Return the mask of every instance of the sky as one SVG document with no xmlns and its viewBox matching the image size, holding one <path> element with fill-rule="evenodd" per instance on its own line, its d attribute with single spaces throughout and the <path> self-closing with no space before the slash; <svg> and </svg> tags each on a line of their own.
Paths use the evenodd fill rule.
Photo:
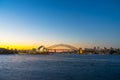
<svg viewBox="0 0 120 80">
<path fill-rule="evenodd" d="M 64 44 L 68 44 L 72 45 L 76 47 L 84 47 L 82 48 L 89 47 L 99 46 L 104 47 L 111 47 L 120 48 L 120 19 L 120 1 L 118 0 L 0 0 L 0 47 L 24 49 L 24 48 L 29 49 L 34 47 L 38 47 L 41 45 L 50 46 L 55 44 L 59 44 L 63 43 Z"/>
</svg>

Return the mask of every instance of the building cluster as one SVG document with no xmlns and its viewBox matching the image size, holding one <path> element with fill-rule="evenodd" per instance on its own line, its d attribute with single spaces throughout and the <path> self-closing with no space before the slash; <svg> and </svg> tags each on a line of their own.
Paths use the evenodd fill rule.
<svg viewBox="0 0 120 80">
<path fill-rule="evenodd" d="M 93 47 L 95 48 L 84 48 L 86 49 L 82 50 L 82 53 L 87 54 L 120 54 L 120 48 L 111 48 L 113 47 L 109 48 L 105 48 L 107 47 L 102 48 L 98 47 Z"/>
</svg>

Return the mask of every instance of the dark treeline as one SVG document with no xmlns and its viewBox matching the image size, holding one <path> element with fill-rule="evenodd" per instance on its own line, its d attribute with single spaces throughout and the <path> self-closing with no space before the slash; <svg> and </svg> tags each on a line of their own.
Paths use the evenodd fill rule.
<svg viewBox="0 0 120 80">
<path fill-rule="evenodd" d="M 0 54 L 17 54 L 18 53 L 16 49 L 14 50 L 11 49 L 11 50 L 3 48 L 0 48 Z"/>
</svg>

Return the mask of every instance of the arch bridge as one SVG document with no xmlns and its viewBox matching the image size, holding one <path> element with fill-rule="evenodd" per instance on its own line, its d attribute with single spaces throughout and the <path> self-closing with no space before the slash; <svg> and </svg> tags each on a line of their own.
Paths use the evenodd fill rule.
<svg viewBox="0 0 120 80">
<path fill-rule="evenodd" d="M 79 49 L 73 46 L 65 44 L 55 44 L 57 45 L 53 45 L 46 48 L 47 47 L 41 46 L 37 49 L 40 50 L 42 47 L 43 49 L 44 50 L 48 52 L 52 52 L 54 53 L 57 52 L 75 52 L 75 53 L 79 51 Z M 69 49 L 63 49 L 65 48 L 59 49 L 55 49 L 58 47 L 65 47 Z"/>
</svg>

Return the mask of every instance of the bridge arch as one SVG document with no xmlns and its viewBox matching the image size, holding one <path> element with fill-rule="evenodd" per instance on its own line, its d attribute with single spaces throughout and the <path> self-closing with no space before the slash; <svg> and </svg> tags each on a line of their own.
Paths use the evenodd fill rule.
<svg viewBox="0 0 120 80">
<path fill-rule="evenodd" d="M 79 50 L 75 47 L 67 44 L 55 44 L 57 45 L 53 45 L 46 48 L 49 49 L 51 49 L 62 46 L 62 47 L 66 47 L 72 50 L 76 51 Z"/>
</svg>

